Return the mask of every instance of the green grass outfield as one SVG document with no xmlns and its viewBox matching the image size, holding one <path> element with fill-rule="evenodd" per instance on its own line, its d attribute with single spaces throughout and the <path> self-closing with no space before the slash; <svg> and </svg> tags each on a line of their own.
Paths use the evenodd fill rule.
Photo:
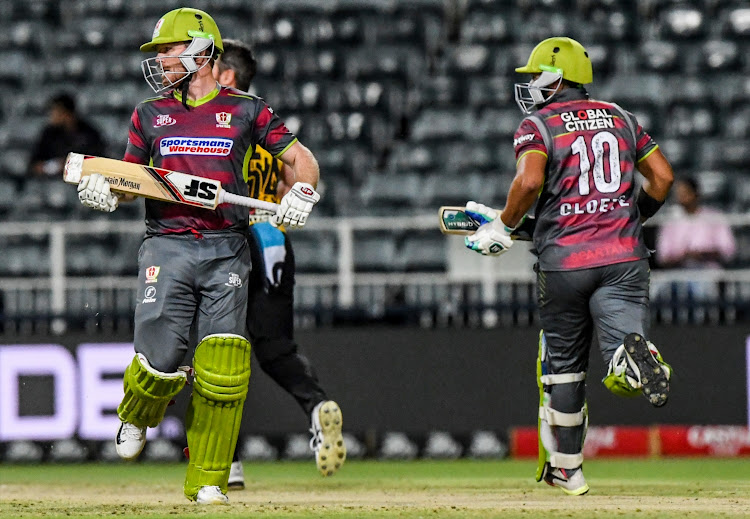
<svg viewBox="0 0 750 519">
<path fill-rule="evenodd" d="M 620 517 L 677 518 L 750 517 L 750 459 L 669 459 L 665 460 L 593 460 L 583 466 L 592 491 L 581 497 L 564 496 L 561 491 L 533 481 L 535 461 L 426 461 L 404 462 L 349 461 L 338 475 L 325 479 L 318 475 L 312 462 L 245 463 L 246 490 L 230 492 L 230 507 L 202 507 L 186 501 L 181 490 L 186 463 L 164 464 L 0 465 L 0 518 L 26 517 L 69 518 L 80 517 L 154 518 L 205 517 L 365 518 L 370 517 L 425 518 L 489 518 Z"/>
</svg>

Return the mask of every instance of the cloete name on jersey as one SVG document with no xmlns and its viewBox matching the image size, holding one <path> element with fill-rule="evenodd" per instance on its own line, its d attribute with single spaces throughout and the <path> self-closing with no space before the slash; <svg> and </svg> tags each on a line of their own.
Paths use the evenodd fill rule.
<svg viewBox="0 0 750 519">
<path fill-rule="evenodd" d="M 650 254 L 643 241 L 639 212 L 635 203 L 635 185 L 636 164 L 657 149 L 657 145 L 638 123 L 635 117 L 615 104 L 589 99 L 584 91 L 577 89 L 566 89 L 556 95 L 555 101 L 523 119 L 514 137 L 514 147 L 517 160 L 527 153 L 537 152 L 547 156 L 544 185 L 536 207 L 537 223 L 533 238 L 534 246 L 542 270 L 572 270 L 595 267 L 646 258 Z"/>
<path fill-rule="evenodd" d="M 161 96 L 143 101 L 135 109 L 131 118 L 129 137 L 124 160 L 192 174 L 220 181 L 228 192 L 248 196 L 247 175 L 256 145 L 260 145 L 277 158 L 297 140 L 280 119 L 262 99 L 232 88 L 221 87 L 196 102 L 191 101 L 189 111 L 183 105 L 178 92 L 170 91 Z M 248 219 L 248 208 L 226 204 L 220 205 L 215 211 L 146 199 L 146 230 L 151 234 L 184 233 L 192 230 L 203 231 L 231 229 L 244 230 Z"/>
</svg>

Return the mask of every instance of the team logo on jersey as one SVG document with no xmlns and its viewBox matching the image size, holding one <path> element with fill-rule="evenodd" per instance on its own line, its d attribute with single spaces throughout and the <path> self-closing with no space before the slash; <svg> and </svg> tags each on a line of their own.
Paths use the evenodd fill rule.
<svg viewBox="0 0 750 519">
<path fill-rule="evenodd" d="M 243 284 L 242 281 L 241 277 L 237 274 L 232 272 L 230 272 L 228 282 L 224 285 L 237 288 L 241 288 Z"/>
<path fill-rule="evenodd" d="M 142 301 L 143 304 L 152 303 L 156 301 L 156 288 L 152 286 L 150 286 L 145 289 L 144 295 L 144 299 Z"/>
<path fill-rule="evenodd" d="M 160 142 L 160 152 L 162 156 L 173 155 L 193 155 L 216 156 L 229 156 L 234 143 L 231 139 L 211 137 L 202 138 L 180 137 L 163 137 Z"/>
<path fill-rule="evenodd" d="M 146 279 L 145 283 L 149 284 L 150 283 L 155 283 L 158 281 L 157 278 L 159 274 L 160 270 L 160 266 L 151 266 L 146 269 L 145 276 L 146 274 Z"/>
<path fill-rule="evenodd" d="M 230 128 L 230 124 L 232 116 L 232 114 L 227 112 L 220 112 L 216 114 L 216 122 L 217 120 L 216 128 Z"/>
<path fill-rule="evenodd" d="M 168 114 L 162 114 L 157 116 L 155 122 L 154 127 L 170 126 L 176 124 L 177 121 Z"/>
</svg>

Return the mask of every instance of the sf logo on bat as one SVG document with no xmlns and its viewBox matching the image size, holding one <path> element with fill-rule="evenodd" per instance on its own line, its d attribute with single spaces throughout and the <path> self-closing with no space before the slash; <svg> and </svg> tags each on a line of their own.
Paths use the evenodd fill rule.
<svg viewBox="0 0 750 519">
<path fill-rule="evenodd" d="M 195 197 L 206 200 L 214 200 L 217 194 L 217 186 L 212 183 L 195 179 L 190 182 L 190 183 L 183 191 L 183 195 L 190 198 L 195 198 Z"/>
<path fill-rule="evenodd" d="M 214 208 L 220 191 L 221 182 L 210 179 L 199 178 L 179 172 L 170 171 L 165 177 L 168 183 L 172 185 L 179 193 L 183 199 L 189 202 L 197 203 L 202 206 Z"/>
</svg>

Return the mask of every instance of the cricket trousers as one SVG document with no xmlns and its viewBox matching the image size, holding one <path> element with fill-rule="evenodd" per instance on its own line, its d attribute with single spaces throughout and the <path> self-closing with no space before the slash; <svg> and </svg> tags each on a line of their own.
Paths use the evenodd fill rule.
<svg viewBox="0 0 750 519">
<path fill-rule="evenodd" d="M 594 268 L 571 271 L 542 271 L 537 268 L 537 295 L 540 319 L 544 332 L 546 346 L 544 354 L 548 374 L 572 374 L 588 372 L 590 349 L 594 332 L 604 361 L 607 365 L 627 334 L 638 333 L 647 338 L 649 329 L 649 270 L 648 261 L 644 259 Z M 550 396 L 554 409 L 563 413 L 578 413 L 584 405 L 586 382 L 582 380 L 575 383 L 557 384 L 550 386 Z M 586 426 L 557 428 L 556 436 L 560 453 L 580 453 Z"/>
<path fill-rule="evenodd" d="M 170 374 L 184 363 L 192 332 L 198 341 L 210 334 L 234 334 L 246 337 L 245 325 L 248 285 L 250 280 L 251 256 L 245 235 L 239 232 L 222 231 L 218 232 L 204 232 L 198 235 L 188 234 L 146 236 L 139 252 L 138 300 L 136 305 L 134 338 L 135 352 L 144 354 L 153 368 Z"/>
<path fill-rule="evenodd" d="M 298 346 L 294 339 L 293 313 L 294 309 L 295 262 L 291 241 L 286 234 L 267 222 L 260 222 L 249 226 L 248 237 L 253 265 L 253 270 L 248 302 L 247 327 L 255 355 L 261 367 L 279 386 L 292 395 L 309 418 L 315 405 L 328 399 L 309 360 L 298 351 Z"/>
</svg>

